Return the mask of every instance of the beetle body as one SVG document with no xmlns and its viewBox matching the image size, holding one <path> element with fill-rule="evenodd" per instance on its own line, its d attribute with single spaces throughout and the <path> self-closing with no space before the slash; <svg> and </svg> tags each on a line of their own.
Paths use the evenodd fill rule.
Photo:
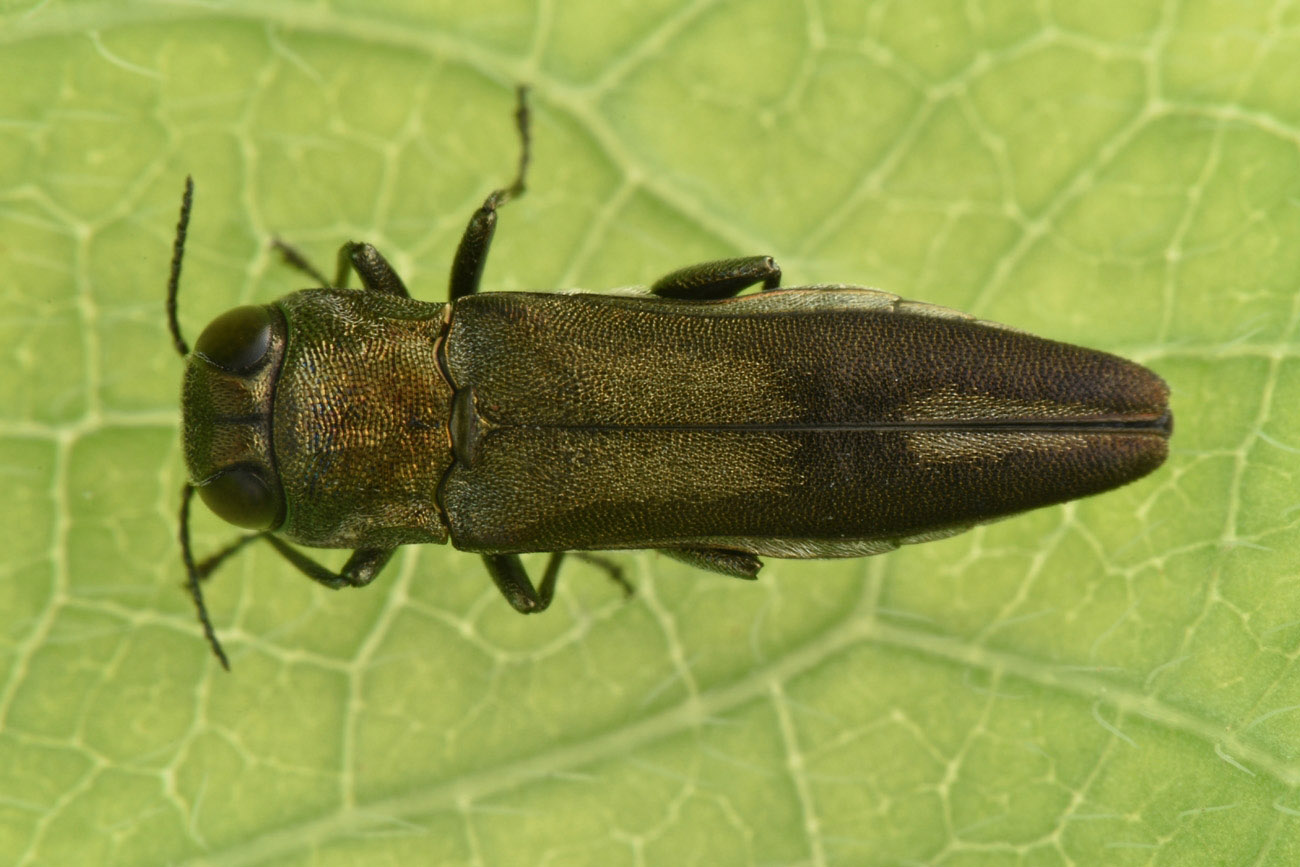
<svg viewBox="0 0 1300 867">
<path fill-rule="evenodd" d="M 1165 460 L 1169 422 L 1165 383 L 1141 366 L 1101 352 L 1052 341 L 858 286 L 815 286 L 709 301 L 576 293 L 488 293 L 438 305 L 375 293 L 328 289 L 297 291 L 265 310 L 275 326 L 263 367 L 232 375 L 197 352 L 191 356 L 184 397 L 187 461 L 196 483 L 231 465 L 262 465 L 267 484 L 279 483 L 276 530 L 288 540 L 312 547 L 366 548 L 449 541 L 458 548 L 483 553 L 648 548 L 722 549 L 779 557 L 856 557 L 963 530 L 972 524 L 1106 490 L 1140 477 Z"/>
<path fill-rule="evenodd" d="M 378 251 L 366 244 L 345 243 L 332 281 L 283 244 L 285 258 L 327 288 L 295 291 L 271 305 L 237 308 L 210 323 L 190 352 L 177 324 L 176 297 L 193 187 L 187 183 L 169 280 L 168 311 L 173 340 L 187 363 L 182 396 L 188 477 L 181 506 L 181 544 L 191 589 L 210 644 L 227 663 L 202 602 L 199 581 L 244 543 L 262 537 L 305 575 L 331 588 L 367 585 L 400 545 L 445 542 L 479 555 L 510 605 L 527 614 L 549 606 L 563 553 L 652 548 L 725 575 L 753 578 L 763 557 L 814 558 L 860 556 L 954 534 L 977 523 L 1103 491 L 1144 476 L 1164 462 L 1172 424 L 1165 382 L 1146 368 L 1106 353 L 1045 339 L 939 307 L 848 284 L 779 288 L 781 271 L 769 256 L 711 262 L 674 272 L 640 293 L 477 293 L 499 206 L 521 192 L 528 151 L 522 94 L 518 121 L 525 146 L 514 185 L 493 193 L 471 219 L 454 260 L 448 303 L 416 301 Z M 220 517 L 255 531 L 196 565 L 190 551 L 188 508 L 195 490 Z M 324 568 L 292 544 L 354 551 L 338 572 Z M 553 552 L 540 583 L 533 585 L 518 554 Z M 354 270 L 365 288 L 344 288 Z"/>
</svg>

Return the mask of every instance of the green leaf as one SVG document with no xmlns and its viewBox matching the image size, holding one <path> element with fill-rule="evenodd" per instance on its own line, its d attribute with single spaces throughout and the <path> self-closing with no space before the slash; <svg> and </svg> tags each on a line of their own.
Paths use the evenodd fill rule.
<svg viewBox="0 0 1300 867">
<path fill-rule="evenodd" d="M 1294 864 L 1300 851 L 1300 507 L 1300 375 L 1296 357 L 1300 262 L 1300 18 L 1293 7 L 1259 2 L 1002 2 L 998 0 L 642 2 L 310 2 L 178 4 L 10 0 L 0 5 L 0 472 L 7 482 L 0 526 L 0 862 L 22 864 L 1026 864 Z M 441 299 L 451 254 L 472 209 L 514 170 L 513 83 L 532 84 L 535 153 L 527 196 L 504 209 L 485 284 L 498 289 L 642 284 L 691 261 L 760 252 L 778 256 L 790 285 L 830 280 L 865 283 L 1142 361 L 1170 381 L 1177 429 L 1168 465 L 1125 489 L 871 560 L 769 563 L 756 586 L 728 581 L 651 554 L 618 555 L 638 589 L 630 603 L 592 567 L 574 563 L 546 617 L 518 618 L 496 594 L 475 557 L 436 547 L 405 550 L 371 589 L 328 593 L 262 549 L 240 557 L 206 587 L 213 617 L 235 664 L 227 676 L 207 652 L 181 582 L 174 521 L 183 474 L 177 431 L 179 365 L 166 331 L 162 297 L 183 177 L 197 179 L 180 314 L 190 339 L 218 312 L 302 286 L 266 246 L 279 235 L 325 264 L 347 238 L 374 241 L 420 298 Z M 200 550 L 214 550 L 233 533 L 204 512 L 194 527 Z"/>
</svg>

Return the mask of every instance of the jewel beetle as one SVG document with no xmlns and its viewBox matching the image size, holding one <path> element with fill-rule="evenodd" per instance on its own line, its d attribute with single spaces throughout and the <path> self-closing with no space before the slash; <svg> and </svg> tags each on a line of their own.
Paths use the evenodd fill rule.
<svg viewBox="0 0 1300 867">
<path fill-rule="evenodd" d="M 207 639 L 223 666 L 229 666 L 204 605 L 199 582 L 250 540 L 263 539 L 306 576 L 330 588 L 370 584 L 400 545 L 443 542 L 481 555 L 492 580 L 515 610 L 529 614 L 548 608 L 566 552 L 618 569 L 590 552 L 651 548 L 713 572 L 753 579 L 763 557 L 853 558 L 952 535 L 982 522 L 1104 491 L 1143 477 L 1164 462 L 1172 426 L 1167 386 L 1157 374 L 1131 361 L 868 288 L 837 284 L 782 288 L 780 267 L 766 255 L 711 262 L 674 271 L 639 293 L 478 292 L 500 207 L 523 192 L 529 156 L 528 114 L 522 87 L 516 117 L 521 143 L 517 176 L 475 211 L 455 252 L 447 303 L 416 301 L 384 257 L 369 243 L 344 243 L 332 281 L 289 246 L 276 242 L 287 261 L 324 287 L 295 291 L 268 305 L 237 307 L 209 323 L 190 351 L 177 322 L 177 294 L 194 187 L 187 178 L 168 283 L 167 316 L 176 350 L 184 357 L 183 437 L 188 476 L 180 508 L 180 541 L 188 582 Z M 195 491 L 216 515 L 251 532 L 199 563 L 191 552 L 188 511 Z M 353 549 L 344 567 L 332 572 L 295 547 Z M 536 585 L 519 559 L 524 552 L 551 552 Z M 346 288 L 354 270 L 363 288 Z"/>
</svg>

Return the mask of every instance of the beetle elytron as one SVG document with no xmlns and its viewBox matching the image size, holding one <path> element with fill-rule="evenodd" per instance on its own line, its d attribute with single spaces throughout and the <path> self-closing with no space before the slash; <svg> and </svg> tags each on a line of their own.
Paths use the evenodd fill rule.
<svg viewBox="0 0 1300 867">
<path fill-rule="evenodd" d="M 201 599 L 200 580 L 245 543 L 261 537 L 308 577 L 334 589 L 371 583 L 400 545 L 436 542 L 481 554 L 492 579 L 515 610 L 531 614 L 549 606 L 564 553 L 650 548 L 723 574 L 752 579 L 763 556 L 798 558 L 856 557 L 957 533 L 981 522 L 1110 489 L 1145 475 L 1163 463 L 1172 426 L 1166 383 L 1148 369 L 1102 352 L 1052 341 L 945 309 L 850 285 L 779 288 L 781 271 L 769 256 L 732 259 L 684 268 L 637 294 L 477 292 L 500 206 L 522 192 L 530 147 L 523 89 L 516 117 L 522 142 L 518 173 L 510 186 L 492 193 L 469 221 L 452 266 L 449 303 L 415 301 L 385 259 L 370 244 L 345 243 L 332 281 L 283 244 L 285 258 L 325 288 L 296 291 L 269 305 L 239 307 L 213 320 L 190 351 L 180 333 L 175 304 L 193 189 L 187 178 L 168 286 L 168 319 L 177 351 L 186 358 L 183 394 L 184 451 L 189 473 L 180 512 L 182 554 L 204 633 L 222 664 L 229 666 Z M 195 489 L 217 516 L 254 531 L 196 565 L 189 542 L 189 505 Z M 336 574 L 289 544 L 354 550 Z M 518 558 L 522 552 L 553 552 L 536 587 Z M 362 290 L 346 289 L 350 269 L 360 276 Z"/>
</svg>

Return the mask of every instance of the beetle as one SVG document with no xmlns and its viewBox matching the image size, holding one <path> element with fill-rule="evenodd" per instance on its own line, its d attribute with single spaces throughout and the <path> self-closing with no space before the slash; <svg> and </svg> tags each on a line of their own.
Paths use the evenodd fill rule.
<svg viewBox="0 0 1300 867">
<path fill-rule="evenodd" d="M 293 292 L 268 305 L 238 307 L 211 321 L 190 351 L 178 325 L 177 294 L 194 187 L 187 177 L 168 281 L 166 309 L 174 346 L 184 359 L 183 438 L 188 475 L 178 516 L 187 583 L 208 643 L 224 667 L 230 667 L 204 605 L 200 582 L 246 543 L 263 538 L 300 572 L 329 588 L 367 586 L 401 545 L 442 542 L 479 555 L 509 605 L 526 614 L 548 608 L 565 553 L 652 548 L 702 568 L 741 578 L 755 578 L 760 558 L 853 558 L 952 535 L 982 522 L 1104 491 L 1143 477 L 1165 461 L 1172 425 L 1167 386 L 1157 374 L 1133 362 L 872 289 L 842 284 L 780 288 L 781 268 L 767 255 L 711 262 L 676 270 L 637 294 L 478 292 L 500 207 L 523 192 L 530 149 L 527 104 L 521 87 L 515 117 L 521 144 L 517 176 L 473 213 L 454 257 L 447 303 L 416 301 L 384 257 L 369 243 L 345 243 L 331 281 L 290 246 L 275 241 L 285 260 L 324 287 Z M 195 491 L 218 517 L 252 531 L 198 564 L 190 547 L 189 508 Z M 294 546 L 353 549 L 336 573 Z M 519 559 L 524 552 L 551 552 L 536 585 Z M 363 289 L 346 288 L 352 270 Z"/>
</svg>

